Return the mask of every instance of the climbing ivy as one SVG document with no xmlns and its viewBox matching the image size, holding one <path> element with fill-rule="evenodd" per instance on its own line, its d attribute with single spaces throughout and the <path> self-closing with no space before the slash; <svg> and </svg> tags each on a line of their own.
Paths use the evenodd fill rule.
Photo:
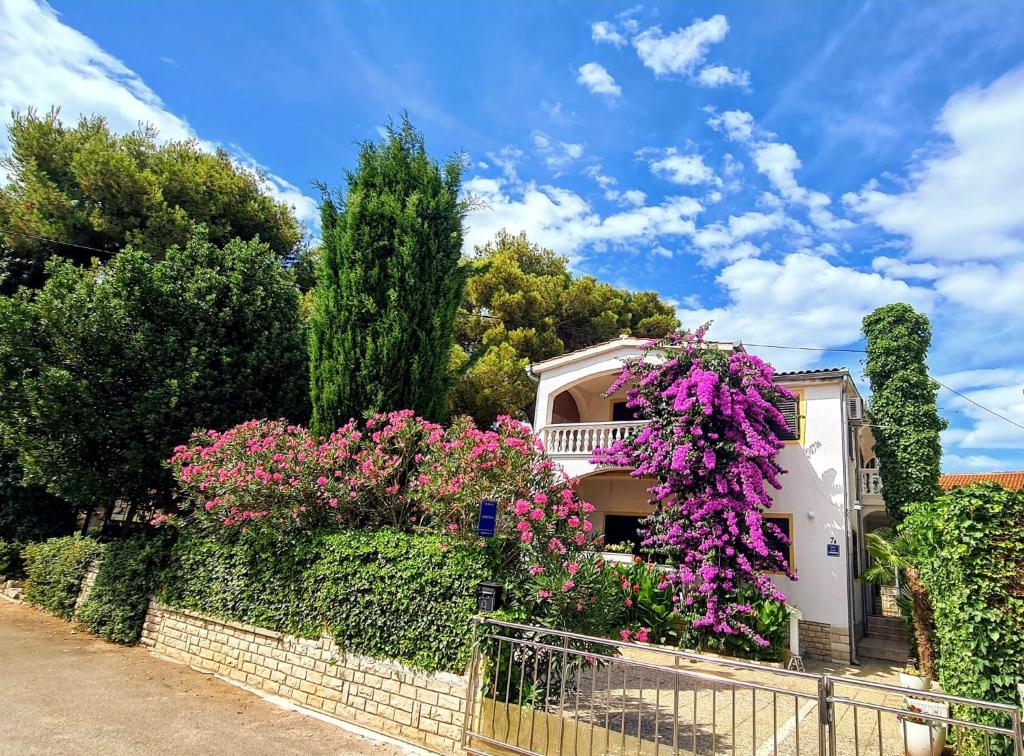
<svg viewBox="0 0 1024 756">
<path fill-rule="evenodd" d="M 903 302 L 879 307 L 863 319 L 862 327 L 867 343 L 866 375 L 870 382 L 871 392 L 870 409 L 875 439 L 875 454 L 879 464 L 889 518 L 894 525 L 902 521 L 912 504 L 931 501 L 937 496 L 941 455 L 940 434 L 947 422 L 939 417 L 936 405 L 937 383 L 927 375 L 927 353 L 931 339 L 931 327 L 928 319 Z"/>
</svg>

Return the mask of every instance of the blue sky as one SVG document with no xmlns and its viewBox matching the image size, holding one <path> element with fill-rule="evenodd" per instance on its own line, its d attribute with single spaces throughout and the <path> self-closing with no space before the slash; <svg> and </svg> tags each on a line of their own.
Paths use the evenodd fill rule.
<svg viewBox="0 0 1024 756">
<path fill-rule="evenodd" d="M 543 3 L 95 2 L 0 0 L 0 113 L 60 105 L 66 118 L 100 112 L 121 130 L 149 120 L 168 138 L 195 137 L 208 147 L 225 146 L 244 164 L 267 170 L 268 189 L 291 204 L 316 233 L 315 180 L 336 184 L 354 161 L 357 140 L 375 138 L 386 119 L 407 110 L 437 156 L 464 150 L 469 160 L 466 187 L 482 204 L 467 220 L 467 248 L 506 226 L 569 256 L 575 269 L 633 289 L 653 288 L 676 305 L 686 326 L 714 319 L 714 336 L 754 343 L 857 349 L 860 318 L 879 304 L 907 300 L 932 316 L 935 332 L 931 369 L 940 380 L 1019 423 L 1024 423 L 1024 49 L 1024 5 L 1018 2 L 736 3 Z M 945 435 L 945 469 L 967 471 L 1024 467 L 1024 431 L 943 390 L 938 403 L 952 425 Z M 784 368 L 845 365 L 860 373 L 859 355 L 750 348 Z"/>
</svg>

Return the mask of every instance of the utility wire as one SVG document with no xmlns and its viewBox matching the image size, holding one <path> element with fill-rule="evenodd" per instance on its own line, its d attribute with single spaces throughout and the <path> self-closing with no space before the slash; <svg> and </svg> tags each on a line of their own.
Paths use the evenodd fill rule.
<svg viewBox="0 0 1024 756">
<path fill-rule="evenodd" d="M 762 344 L 747 342 L 744 345 L 760 348 L 767 348 L 789 350 L 867 354 L 867 350 L 863 349 L 795 346 L 787 345 Z M 113 254 L 109 251 L 85 245 L 58 240 L 4 228 L 1 232 L 44 242 L 78 248 L 101 253 L 106 255 Z M 1024 424 L 1018 422 L 985 406 L 968 396 L 946 385 L 933 376 L 929 376 L 942 387 L 982 410 L 1019 428 L 1024 431 Z M 482 313 L 466 312 L 462 314 L 503 322 L 500 317 Z"/>
</svg>

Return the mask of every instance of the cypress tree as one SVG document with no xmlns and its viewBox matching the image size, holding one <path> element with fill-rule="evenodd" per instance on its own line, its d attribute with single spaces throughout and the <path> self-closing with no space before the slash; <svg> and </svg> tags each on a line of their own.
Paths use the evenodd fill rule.
<svg viewBox="0 0 1024 756">
<path fill-rule="evenodd" d="M 381 141 L 361 144 L 356 170 L 346 172 L 346 190 L 333 195 L 326 192 L 321 206 L 323 242 L 310 321 L 310 351 L 312 430 L 326 435 L 351 418 L 393 409 L 411 409 L 430 420 L 444 419 L 450 382 L 449 362 L 454 338 L 454 323 L 465 282 L 466 269 L 461 260 L 462 228 L 465 206 L 459 195 L 463 162 L 456 156 L 439 165 L 427 155 L 422 136 L 404 116 L 398 128 L 390 125 Z"/>
</svg>

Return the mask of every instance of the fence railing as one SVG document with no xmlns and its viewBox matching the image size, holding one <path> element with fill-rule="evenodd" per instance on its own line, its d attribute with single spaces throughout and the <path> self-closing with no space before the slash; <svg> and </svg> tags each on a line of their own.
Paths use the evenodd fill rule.
<svg viewBox="0 0 1024 756">
<path fill-rule="evenodd" d="M 468 753 L 577 756 L 603 754 L 752 754 L 815 754 L 819 756 L 888 756 L 901 753 L 939 756 L 943 744 L 957 754 L 1023 754 L 1018 707 L 907 689 L 857 678 L 836 677 L 774 668 L 767 665 L 490 620 L 478 620 L 464 730 L 464 747 Z M 903 709 L 906 700 L 918 702 L 920 711 Z"/>
<path fill-rule="evenodd" d="M 866 494 L 873 495 L 880 495 L 883 493 L 882 488 L 882 482 L 878 468 L 860 468 L 859 473 L 861 480 L 861 491 Z"/>
<path fill-rule="evenodd" d="M 596 448 L 607 448 L 615 441 L 626 436 L 636 428 L 644 425 L 646 421 L 625 421 L 621 422 L 605 422 L 558 424 L 544 427 L 541 432 L 544 447 L 549 454 L 564 455 L 590 455 Z"/>
</svg>

